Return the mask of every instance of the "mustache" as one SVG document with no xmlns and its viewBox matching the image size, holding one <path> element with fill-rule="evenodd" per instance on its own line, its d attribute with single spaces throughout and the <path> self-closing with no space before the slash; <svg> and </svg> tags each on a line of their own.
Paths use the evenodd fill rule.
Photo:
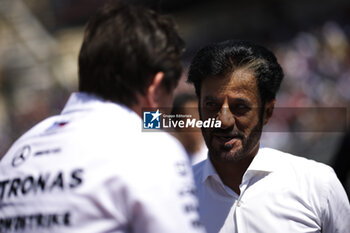
<svg viewBox="0 0 350 233">
<path fill-rule="evenodd" d="M 211 134 L 229 137 L 236 138 L 244 139 L 245 137 L 244 133 L 240 131 L 236 130 L 229 129 L 225 129 L 217 128 L 218 129 L 214 129 L 211 133 Z"/>
</svg>

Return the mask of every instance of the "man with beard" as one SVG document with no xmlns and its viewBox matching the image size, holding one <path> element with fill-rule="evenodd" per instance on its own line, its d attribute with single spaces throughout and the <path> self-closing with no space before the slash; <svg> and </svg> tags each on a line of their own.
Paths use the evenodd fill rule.
<svg viewBox="0 0 350 233">
<path fill-rule="evenodd" d="M 279 232 L 289 233 L 304 232 L 350 232 L 350 207 L 344 190 L 334 172 L 329 166 L 269 148 L 261 148 L 259 142 L 263 126 L 267 124 L 272 115 L 274 107 L 276 94 L 283 78 L 283 72 L 274 55 L 266 48 L 243 41 L 228 41 L 208 46 L 200 50 L 193 59 L 189 72 L 189 81 L 193 83 L 199 100 L 199 111 L 201 119 L 215 118 L 222 121 L 221 129 L 202 129 L 203 136 L 209 150 L 208 159 L 194 166 L 194 171 L 200 205 L 200 213 L 203 222 L 209 233 L 222 232 L 274 233 Z"/>
</svg>

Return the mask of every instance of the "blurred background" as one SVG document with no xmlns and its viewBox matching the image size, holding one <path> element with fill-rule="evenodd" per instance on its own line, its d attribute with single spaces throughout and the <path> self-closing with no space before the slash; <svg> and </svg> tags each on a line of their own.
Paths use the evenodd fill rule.
<svg viewBox="0 0 350 233">
<path fill-rule="evenodd" d="M 185 83 L 187 67 L 195 52 L 202 46 L 212 42 L 230 39 L 245 39 L 262 44 L 274 51 L 286 75 L 278 96 L 277 107 L 343 107 L 347 123 L 342 129 L 313 132 L 300 132 L 292 129 L 297 124 L 302 125 L 305 119 L 301 116 L 287 117 L 280 123 L 278 132 L 267 132 L 263 134 L 262 145 L 276 148 L 329 164 L 334 165 L 338 154 L 343 155 L 337 164 L 349 166 L 350 153 L 344 154 L 344 148 L 349 148 L 349 141 L 343 143 L 344 147 L 340 149 L 349 122 L 350 82 L 350 0 L 320 0 L 252 0 L 238 1 L 218 0 L 214 1 L 204 0 L 134 0 L 130 2 L 147 6 L 166 14 L 171 14 L 176 20 L 180 33 L 186 41 L 187 47 L 183 60 L 185 68 L 182 80 L 176 92 L 180 94 L 193 92 L 193 88 Z M 77 90 L 77 57 L 82 40 L 84 25 L 91 14 L 107 1 L 85 0 L 0 0 L 0 159 L 13 141 L 36 123 L 50 115 L 59 113 L 71 92 Z M 314 115 L 306 124 L 322 125 L 322 119 Z"/>
</svg>

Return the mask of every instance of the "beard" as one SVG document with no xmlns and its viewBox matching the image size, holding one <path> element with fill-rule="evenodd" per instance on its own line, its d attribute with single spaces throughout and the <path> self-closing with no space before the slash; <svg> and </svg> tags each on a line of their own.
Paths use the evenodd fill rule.
<svg viewBox="0 0 350 233">
<path fill-rule="evenodd" d="M 205 129 L 202 130 L 203 136 L 209 151 L 209 155 L 211 159 L 222 162 L 236 162 L 248 157 L 249 157 L 254 148 L 258 147 L 259 142 L 262 132 L 262 120 L 260 119 L 247 136 L 243 132 L 236 129 L 228 128 L 230 129 L 215 129 L 207 133 Z M 234 139 L 234 143 L 220 143 L 215 145 L 214 139 L 215 135 L 229 135 Z"/>
</svg>

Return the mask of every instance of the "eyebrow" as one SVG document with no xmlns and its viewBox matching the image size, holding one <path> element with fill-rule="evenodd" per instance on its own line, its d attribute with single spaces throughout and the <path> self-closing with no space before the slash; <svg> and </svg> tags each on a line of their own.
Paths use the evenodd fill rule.
<svg viewBox="0 0 350 233">
<path fill-rule="evenodd" d="M 252 105 L 251 101 L 245 98 L 235 98 L 234 101 L 240 104 L 243 104 L 250 108 L 251 108 L 253 104 Z"/>
<path fill-rule="evenodd" d="M 236 102 L 244 104 L 248 106 L 252 106 L 251 102 L 246 98 L 239 97 L 237 98 L 232 99 L 235 101 L 233 102 Z M 204 101 L 218 101 L 218 98 L 211 96 L 205 96 L 204 99 Z"/>
<path fill-rule="evenodd" d="M 250 104 L 250 101 L 248 99 L 244 98 L 234 98 L 235 101 L 247 104 Z"/>
<path fill-rule="evenodd" d="M 211 96 L 205 96 L 204 99 L 204 101 L 210 100 L 213 101 L 217 101 L 218 99 L 218 98 Z"/>
</svg>

